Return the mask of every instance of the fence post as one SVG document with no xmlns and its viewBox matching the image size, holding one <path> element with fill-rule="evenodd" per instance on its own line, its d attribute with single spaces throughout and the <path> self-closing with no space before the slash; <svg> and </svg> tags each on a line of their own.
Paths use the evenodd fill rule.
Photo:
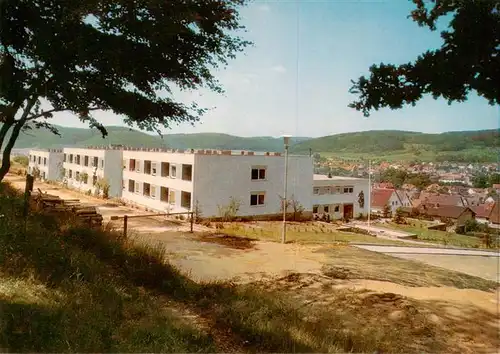
<svg viewBox="0 0 500 354">
<path fill-rule="evenodd" d="M 194 216 L 194 213 L 193 212 L 189 213 L 191 214 L 190 225 L 190 232 L 193 233 Z"/>
<path fill-rule="evenodd" d="M 123 228 L 123 237 L 126 238 L 127 236 L 128 219 L 128 216 L 126 215 L 124 215 L 123 220 L 124 223 Z"/>
</svg>

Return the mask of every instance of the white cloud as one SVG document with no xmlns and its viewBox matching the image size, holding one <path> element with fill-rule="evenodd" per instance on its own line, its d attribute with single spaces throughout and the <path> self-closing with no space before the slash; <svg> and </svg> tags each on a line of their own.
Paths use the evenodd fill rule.
<svg viewBox="0 0 500 354">
<path fill-rule="evenodd" d="M 271 10 L 270 6 L 266 4 L 261 4 L 263 5 L 258 6 L 258 9 L 263 12 L 270 12 Z"/>
<path fill-rule="evenodd" d="M 276 65 L 272 67 L 271 70 L 278 73 L 284 73 L 288 70 L 282 65 Z"/>
</svg>

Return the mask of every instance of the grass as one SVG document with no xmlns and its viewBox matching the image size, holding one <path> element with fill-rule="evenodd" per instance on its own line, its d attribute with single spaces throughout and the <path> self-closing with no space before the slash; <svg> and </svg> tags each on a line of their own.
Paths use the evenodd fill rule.
<svg viewBox="0 0 500 354">
<path fill-rule="evenodd" d="M 407 225 L 392 223 L 387 223 L 382 226 L 392 229 L 410 232 L 416 234 L 418 240 L 426 242 L 459 247 L 464 248 L 486 248 L 482 240 L 477 237 L 464 235 L 437 230 L 430 230 L 426 228 L 427 223 L 417 220 L 410 220 L 411 224 Z"/>
<path fill-rule="evenodd" d="M 396 332 L 392 326 L 379 326 L 377 321 L 368 327 L 363 316 L 353 317 L 350 312 L 345 312 L 343 303 L 312 310 L 277 291 L 267 291 L 255 285 L 237 286 L 230 283 L 195 283 L 165 261 L 165 253 L 162 249 L 132 242 L 112 230 L 90 230 L 80 227 L 72 219 L 54 218 L 40 214 L 30 215 L 25 224 L 21 216 L 22 202 L 21 195 L 5 184 L 0 184 L 0 296 L 1 305 L 0 347 L 13 352 L 35 351 L 40 352 L 202 352 L 405 352 L 412 351 L 414 341 L 423 342 L 423 351 L 440 351 L 449 345 L 441 338 L 436 325 L 411 318 L 406 326 L 399 326 Z M 417 324 L 423 331 L 414 331 Z M 310 320 L 312 314 L 320 320 Z M 359 316 L 364 308 L 358 308 Z"/>
<path fill-rule="evenodd" d="M 294 243 L 346 243 L 354 242 L 355 243 L 374 243 L 388 245 L 406 245 L 401 241 L 383 239 L 367 235 L 346 232 L 342 232 L 335 230 L 334 226 L 322 223 L 314 222 L 289 222 L 287 225 L 287 232 L 286 234 L 287 242 Z M 281 242 L 282 226 L 281 222 L 267 222 L 239 223 L 235 222 L 233 223 L 225 223 L 222 232 L 229 235 L 243 237 L 265 241 Z"/>
<path fill-rule="evenodd" d="M 365 279 L 391 282 L 407 286 L 417 287 L 444 286 L 449 286 L 463 289 L 468 288 L 489 291 L 496 289 L 499 285 L 495 282 L 465 274 L 427 265 L 423 263 L 398 258 L 353 247 L 329 247 L 317 250 L 317 252 L 324 252 L 328 257 L 328 266 L 324 266 L 324 272 L 345 279 Z"/>
</svg>

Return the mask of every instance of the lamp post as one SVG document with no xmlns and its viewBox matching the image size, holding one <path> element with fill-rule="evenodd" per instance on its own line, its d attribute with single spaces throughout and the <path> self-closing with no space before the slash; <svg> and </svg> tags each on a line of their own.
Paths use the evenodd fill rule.
<svg viewBox="0 0 500 354">
<path fill-rule="evenodd" d="M 371 172 L 371 160 L 369 160 L 368 167 L 369 165 L 368 172 L 369 176 L 368 177 L 369 184 L 368 195 L 368 217 L 368 227 L 370 227 L 371 215 Z"/>
<path fill-rule="evenodd" d="M 287 201 L 287 190 L 288 168 L 288 152 L 290 135 L 284 135 L 283 138 L 285 150 L 285 161 L 284 182 L 284 187 L 283 208 L 283 222 L 282 239 L 282 243 L 285 244 L 286 242 L 286 223 Z"/>
</svg>

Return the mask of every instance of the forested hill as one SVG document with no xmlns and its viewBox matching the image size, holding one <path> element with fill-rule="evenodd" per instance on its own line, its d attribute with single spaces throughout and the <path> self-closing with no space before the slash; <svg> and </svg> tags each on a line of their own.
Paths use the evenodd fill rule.
<svg viewBox="0 0 500 354">
<path fill-rule="evenodd" d="M 471 161 L 496 161 L 500 138 L 500 133 L 496 130 L 467 131 L 457 132 L 449 132 L 438 134 L 430 134 L 415 132 L 382 130 L 340 134 L 311 139 L 297 144 L 293 147 L 293 151 L 299 153 L 305 153 L 311 149 L 315 152 L 342 154 L 364 154 L 372 156 L 378 154 L 382 156 L 398 154 L 416 158 L 420 156 L 430 157 L 440 160 L 448 159 L 457 161 L 471 159 Z"/>
</svg>

